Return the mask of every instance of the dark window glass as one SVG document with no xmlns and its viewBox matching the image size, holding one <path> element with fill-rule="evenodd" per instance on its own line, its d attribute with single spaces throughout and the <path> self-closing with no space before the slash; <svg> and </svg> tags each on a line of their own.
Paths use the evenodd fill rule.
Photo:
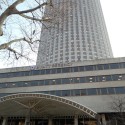
<svg viewBox="0 0 125 125">
<path fill-rule="evenodd" d="M 115 88 L 116 95 L 117 94 L 125 94 L 125 88 L 123 87 L 118 87 L 120 88 Z"/>
<path fill-rule="evenodd" d="M 113 64 L 109 64 L 111 69 L 118 69 L 119 68 L 119 64 L 117 63 L 111 63 Z"/>
<path fill-rule="evenodd" d="M 40 81 L 39 82 L 40 87 L 41 86 L 45 84 L 43 83 L 46 81 L 42 80 Z"/>
<path fill-rule="evenodd" d="M 86 89 L 82 89 L 81 92 L 81 96 L 86 95 L 87 95 L 87 93 Z"/>
<path fill-rule="evenodd" d="M 39 75 L 40 73 L 40 71 L 38 70 L 35 70 L 31 71 L 31 74 L 34 75 Z"/>
<path fill-rule="evenodd" d="M 3 78 L 3 74 L 1 72 L 0 77 L 1 78 Z"/>
<path fill-rule="evenodd" d="M 80 66 L 79 69 L 79 71 L 85 71 L 85 67 L 84 66 Z"/>
<path fill-rule="evenodd" d="M 7 78 L 13 77 L 13 73 L 7 73 Z M 22 72 L 20 72 L 20 76 L 23 76 Z"/>
<path fill-rule="evenodd" d="M 112 81 L 112 80 L 111 76 L 106 76 L 106 81 Z"/>
<path fill-rule="evenodd" d="M 79 83 L 80 82 L 80 78 L 74 78 L 74 83 Z"/>
<path fill-rule="evenodd" d="M 122 65 L 123 68 L 125 68 L 125 62 L 123 62 Z"/>
<path fill-rule="evenodd" d="M 48 91 L 42 91 L 41 93 L 47 94 L 51 93 Z"/>
<path fill-rule="evenodd" d="M 98 76 L 98 82 L 102 82 L 106 81 L 106 76 Z"/>
<path fill-rule="evenodd" d="M 93 77 L 86 77 L 86 82 L 96 82 L 96 81 L 95 77 L 91 76 Z"/>
<path fill-rule="evenodd" d="M 8 87 L 7 85 L 8 88 L 12 88 L 16 87 L 16 84 L 14 83 L 8 83 Z"/>
<path fill-rule="evenodd" d="M 78 67 L 73 67 L 72 70 L 74 72 L 78 72 L 79 71 Z"/>
<path fill-rule="evenodd" d="M 93 71 L 94 69 L 95 68 L 91 65 L 89 66 L 85 66 L 85 70 L 88 71 Z"/>
<path fill-rule="evenodd" d="M 29 76 L 30 74 L 30 72 L 28 71 L 22 72 L 23 74 L 23 76 Z"/>
<path fill-rule="evenodd" d="M 97 70 L 103 70 L 103 65 L 97 65 Z"/>
<path fill-rule="evenodd" d="M 50 81 L 51 80 L 45 80 L 45 85 L 49 85 Z"/>
<path fill-rule="evenodd" d="M 13 77 L 19 77 L 21 73 L 22 72 L 13 72 Z M 8 75 L 6 74 L 5 74 L 6 76 Z"/>
<path fill-rule="evenodd" d="M 23 81 L 23 87 L 27 87 L 30 86 L 30 82 L 25 81 L 24 83 Z"/>
<path fill-rule="evenodd" d="M 51 74 L 50 70 L 51 71 L 50 69 L 46 69 L 46 74 Z"/>
<path fill-rule="evenodd" d="M 0 88 L 6 88 L 7 86 L 7 84 L 5 83 L 0 83 Z"/>
<path fill-rule="evenodd" d="M 74 96 L 80 96 L 80 90 L 74 90 Z"/>
<path fill-rule="evenodd" d="M 62 84 L 69 84 L 70 82 L 70 78 L 64 78 L 66 79 L 62 79 Z"/>
<path fill-rule="evenodd" d="M 61 96 L 61 91 L 60 90 L 56 91 L 56 95 L 55 93 L 56 96 Z"/>
<path fill-rule="evenodd" d="M 56 84 L 61 84 L 61 79 L 56 79 Z"/>
<path fill-rule="evenodd" d="M 104 65 L 104 69 L 109 69 L 109 64 L 104 64 L 103 67 Z"/>
<path fill-rule="evenodd" d="M 108 90 L 108 94 L 115 94 L 114 88 L 107 88 Z"/>
<path fill-rule="evenodd" d="M 61 73 L 61 68 L 58 68 L 57 71 L 57 73 Z"/>
<path fill-rule="evenodd" d="M 62 73 L 69 73 L 70 72 L 70 68 L 62 68 Z"/>
<path fill-rule="evenodd" d="M 56 84 L 56 80 L 52 79 L 54 80 L 50 80 L 50 85 L 52 85 Z"/>
<path fill-rule="evenodd" d="M 85 83 L 86 82 L 85 77 L 81 77 L 80 79 L 80 83 Z"/>
<path fill-rule="evenodd" d="M 96 89 L 87 89 L 88 96 L 89 95 L 97 95 Z"/>
<path fill-rule="evenodd" d="M 62 92 L 62 96 L 70 96 L 70 91 L 68 90 L 63 90 Z"/>
<path fill-rule="evenodd" d="M 55 95 L 56 95 L 56 92 L 54 91 L 50 91 L 50 93 L 48 94 Z"/>
<path fill-rule="evenodd" d="M 41 70 L 40 74 L 45 74 L 45 70 Z"/>
<path fill-rule="evenodd" d="M 123 74 L 121 75 L 118 76 L 123 80 L 125 80 L 125 74 Z"/>
<path fill-rule="evenodd" d="M 101 94 L 103 95 L 107 94 L 107 90 L 108 89 L 104 88 L 99 89 L 101 90 Z"/>
<path fill-rule="evenodd" d="M 113 81 L 117 81 L 119 79 L 119 75 L 112 75 L 112 79 Z"/>
<path fill-rule="evenodd" d="M 56 69 L 51 69 L 51 73 L 54 74 L 56 74 Z"/>
<path fill-rule="evenodd" d="M 101 89 L 99 87 L 97 90 L 98 95 L 101 95 Z"/>
<path fill-rule="evenodd" d="M 21 87 L 23 87 L 23 82 L 18 82 L 17 81 L 16 86 Z"/>
<path fill-rule="evenodd" d="M 38 86 L 38 81 L 31 81 L 30 84 L 32 86 Z"/>
<path fill-rule="evenodd" d="M 124 63 L 119 63 L 119 67 L 122 68 L 124 66 L 122 64 Z"/>
</svg>

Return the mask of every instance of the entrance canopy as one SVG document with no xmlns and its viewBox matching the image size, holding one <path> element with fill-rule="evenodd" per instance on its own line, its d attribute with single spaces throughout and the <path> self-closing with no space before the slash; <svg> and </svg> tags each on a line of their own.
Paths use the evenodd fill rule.
<svg viewBox="0 0 125 125">
<path fill-rule="evenodd" d="M 34 117 L 38 117 L 57 116 L 66 116 L 81 115 L 85 115 L 92 118 L 96 118 L 97 114 L 97 113 L 92 110 L 88 108 L 83 105 L 79 104 L 76 102 L 60 97 L 46 94 L 36 93 L 37 94 L 31 93 L 22 93 L 20 94 L 13 94 L 8 96 L 2 97 L 0 99 L 0 116 L 7 116 L 11 117 L 15 116 L 19 117 L 23 116 L 24 117 L 28 115 L 30 112 L 30 116 Z"/>
</svg>

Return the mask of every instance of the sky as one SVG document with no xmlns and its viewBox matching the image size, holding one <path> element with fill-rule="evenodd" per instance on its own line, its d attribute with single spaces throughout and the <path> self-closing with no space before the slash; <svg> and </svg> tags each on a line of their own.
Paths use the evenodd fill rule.
<svg viewBox="0 0 125 125">
<path fill-rule="evenodd" d="M 100 0 L 101 2 L 103 12 L 107 28 L 110 40 L 110 41 L 112 48 L 114 57 L 125 57 L 125 0 Z"/>
<path fill-rule="evenodd" d="M 107 28 L 110 40 L 110 41 L 112 48 L 114 57 L 125 57 L 125 30 L 124 32 L 125 28 L 125 0 L 100 0 L 101 2 L 103 12 Z M 1 61 L 0 64 L 0 68 L 4 68 L 9 66 L 5 66 Z"/>
</svg>

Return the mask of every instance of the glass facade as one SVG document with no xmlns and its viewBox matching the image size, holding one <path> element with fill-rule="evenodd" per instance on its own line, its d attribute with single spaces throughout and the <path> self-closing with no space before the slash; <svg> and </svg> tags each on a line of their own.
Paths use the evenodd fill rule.
<svg viewBox="0 0 125 125">
<path fill-rule="evenodd" d="M 125 94 L 125 88 L 124 86 L 122 87 L 115 87 L 101 88 L 97 88 L 83 89 L 64 90 L 59 90 L 45 91 L 35 91 L 31 93 L 41 93 L 54 95 L 59 96 L 64 96 L 62 97 L 67 96 L 87 96 L 102 95 L 112 95 L 117 94 L 115 95 L 120 94 Z M 0 97 L 8 95 L 14 94 L 16 93 L 0 93 Z"/>
<path fill-rule="evenodd" d="M 56 74 L 62 73 L 66 73 L 81 72 L 90 71 L 105 70 L 118 69 L 125 68 L 125 62 L 120 62 L 122 63 L 117 63 L 101 64 L 93 65 L 81 66 L 73 67 L 57 68 L 48 69 L 36 70 L 25 71 L 17 72 L 12 72 L 4 73 L 0 73 L 0 78 L 4 78 L 19 77 L 26 76 L 41 75 Z M 117 79 L 115 76 L 114 79 L 116 78 Z"/>
<path fill-rule="evenodd" d="M 23 87 L 38 86 L 54 85 L 69 84 L 87 83 L 103 82 L 116 81 L 125 81 L 125 74 L 113 74 L 111 75 L 94 76 L 91 76 L 87 77 L 89 76 L 83 77 L 74 77 L 66 78 L 50 79 L 41 80 L 29 81 L 24 81 L 16 82 L 0 83 L 0 88 L 8 88 Z M 114 77 L 115 75 L 115 79 Z"/>
</svg>

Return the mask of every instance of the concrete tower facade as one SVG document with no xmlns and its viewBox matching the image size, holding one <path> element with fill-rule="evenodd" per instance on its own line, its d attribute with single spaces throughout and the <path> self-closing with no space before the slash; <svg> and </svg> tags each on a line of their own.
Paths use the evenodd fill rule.
<svg viewBox="0 0 125 125">
<path fill-rule="evenodd" d="M 52 26 L 55 27 L 49 30 L 44 27 L 44 25 L 42 29 L 41 40 L 39 47 L 37 62 L 37 65 L 45 65 L 62 63 L 77 62 L 87 60 L 92 60 L 104 58 L 112 58 L 113 56 L 111 47 L 106 27 L 101 7 L 100 0 L 60 0 L 54 0 L 54 5 L 56 5 L 59 9 L 60 7 L 65 14 L 64 17 L 60 19 L 60 23 L 57 24 L 57 23 Z"/>
</svg>

